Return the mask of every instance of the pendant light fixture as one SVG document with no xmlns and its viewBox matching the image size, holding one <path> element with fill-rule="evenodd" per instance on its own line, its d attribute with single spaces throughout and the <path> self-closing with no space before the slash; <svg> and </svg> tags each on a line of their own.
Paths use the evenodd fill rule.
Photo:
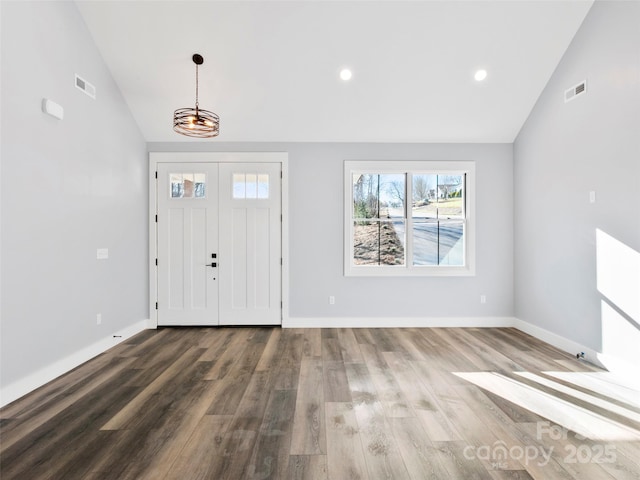
<svg viewBox="0 0 640 480">
<path fill-rule="evenodd" d="M 194 54 L 192 59 L 196 66 L 196 97 L 195 108 L 183 108 L 175 110 L 173 118 L 173 128 L 176 132 L 186 136 L 201 138 L 206 138 L 218 136 L 219 132 L 219 116 L 212 112 L 199 108 L 198 95 L 198 66 L 203 64 L 204 60 L 202 56 L 198 54 Z"/>
</svg>

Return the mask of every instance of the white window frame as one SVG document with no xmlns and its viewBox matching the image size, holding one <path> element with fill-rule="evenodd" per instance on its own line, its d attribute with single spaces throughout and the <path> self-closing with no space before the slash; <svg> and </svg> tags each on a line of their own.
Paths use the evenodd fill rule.
<svg viewBox="0 0 640 480">
<path fill-rule="evenodd" d="M 475 161 L 344 161 L 344 276 L 475 276 Z M 353 180 L 353 174 L 409 174 L 465 175 L 465 194 L 464 266 L 436 265 L 412 265 L 412 242 L 410 234 L 413 227 L 413 220 L 409 207 L 405 209 L 405 230 L 406 234 L 405 265 L 355 265 L 354 261 Z M 412 183 L 411 175 L 407 175 L 406 196 L 411 201 Z"/>
</svg>

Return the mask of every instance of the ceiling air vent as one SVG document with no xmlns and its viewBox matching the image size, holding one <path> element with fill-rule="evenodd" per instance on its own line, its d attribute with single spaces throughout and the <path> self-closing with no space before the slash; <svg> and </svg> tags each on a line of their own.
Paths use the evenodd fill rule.
<svg viewBox="0 0 640 480">
<path fill-rule="evenodd" d="M 566 90 L 564 97 L 565 103 L 576 98 L 578 96 L 582 94 L 586 93 L 586 79 L 578 84 Z"/>
<path fill-rule="evenodd" d="M 75 86 L 89 96 L 94 99 L 96 98 L 96 90 L 95 86 L 85 80 L 81 77 L 75 73 Z"/>
</svg>

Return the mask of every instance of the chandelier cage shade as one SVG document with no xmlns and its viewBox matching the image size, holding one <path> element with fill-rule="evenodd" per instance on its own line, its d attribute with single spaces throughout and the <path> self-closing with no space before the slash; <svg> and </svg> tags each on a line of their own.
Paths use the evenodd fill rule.
<svg viewBox="0 0 640 480">
<path fill-rule="evenodd" d="M 196 97 L 195 108 L 182 108 L 175 110 L 173 117 L 173 128 L 176 132 L 186 136 L 200 138 L 208 138 L 218 136 L 219 132 L 219 116 L 213 112 L 199 108 L 198 95 L 198 66 L 202 64 L 204 60 L 202 56 L 198 54 L 194 54 L 192 58 L 196 66 Z"/>
</svg>

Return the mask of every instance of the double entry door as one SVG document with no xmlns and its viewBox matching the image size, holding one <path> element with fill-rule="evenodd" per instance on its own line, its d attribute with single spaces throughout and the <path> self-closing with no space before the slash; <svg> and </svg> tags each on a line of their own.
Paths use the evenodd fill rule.
<svg viewBox="0 0 640 480">
<path fill-rule="evenodd" d="M 186 163 L 157 163 L 157 223 L 157 318 L 159 326 L 181 325 L 275 325 L 281 322 L 281 163 Z"/>
</svg>

